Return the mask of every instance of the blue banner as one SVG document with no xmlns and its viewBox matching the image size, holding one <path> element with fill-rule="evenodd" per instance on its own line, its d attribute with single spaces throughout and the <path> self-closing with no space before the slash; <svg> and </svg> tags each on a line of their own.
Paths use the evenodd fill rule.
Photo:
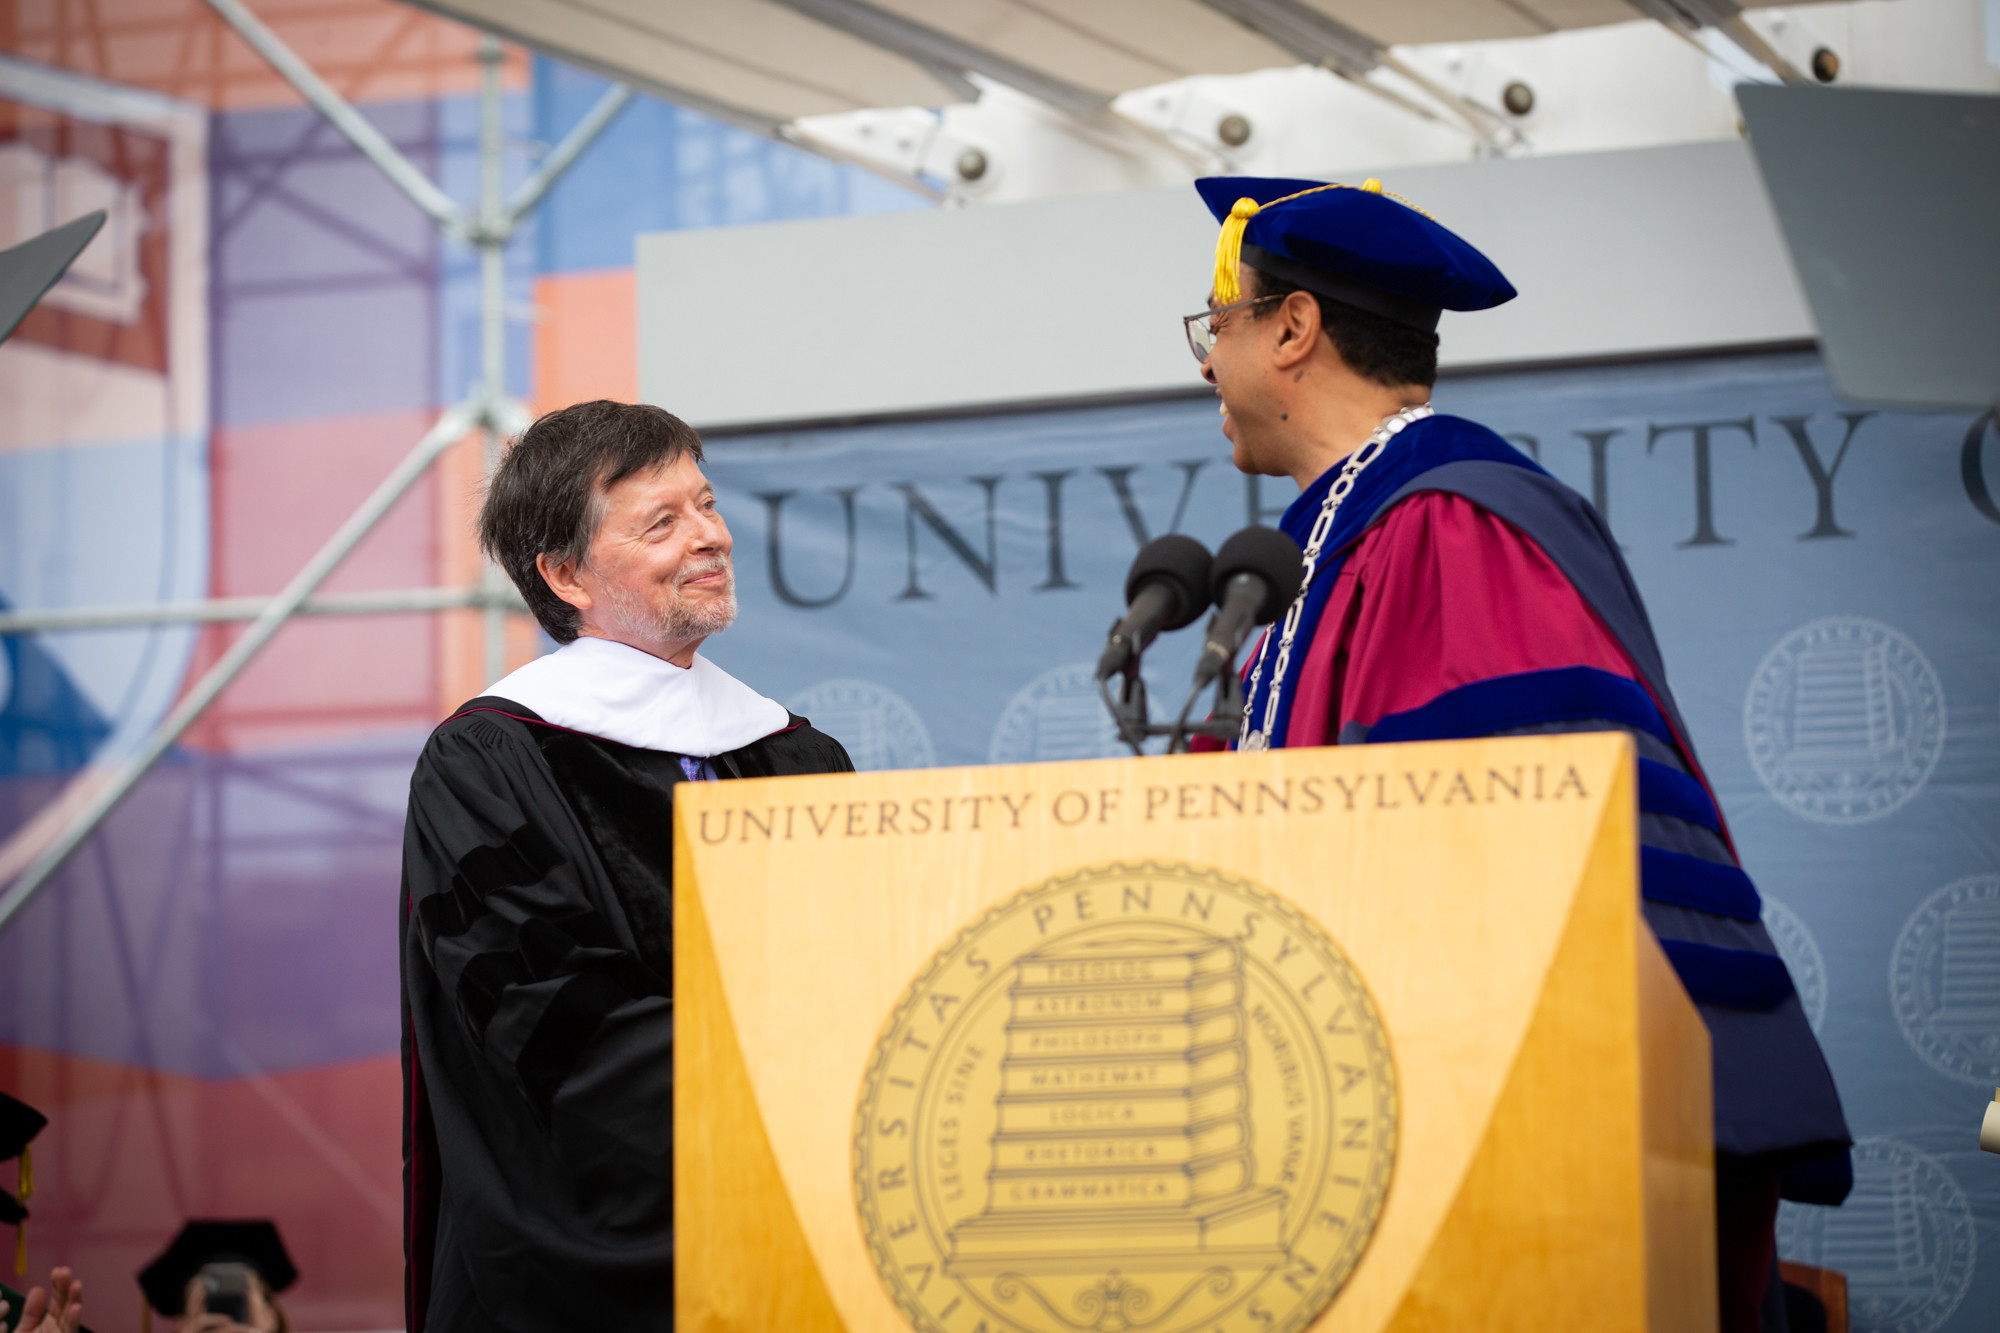
<svg viewBox="0 0 2000 1333">
<path fill-rule="evenodd" d="M 1785 1206 L 1781 1253 L 1849 1274 L 1856 1330 L 1985 1330 L 2000 1302 L 2000 1160 L 1976 1151 L 1978 1124 L 2000 1081 L 2000 439 L 1987 418 L 1858 410 L 1835 399 L 1815 355 L 1782 355 L 1454 378 L 1438 387 L 1436 406 L 1497 429 L 1598 505 L 1624 548 L 1657 627 L 1675 690 L 1841 1087 L 1857 1138 L 1855 1194 L 1841 1210 Z M 863 768 L 1063 759 L 1118 752 L 1090 675 L 1138 545 L 1171 530 L 1215 544 L 1248 522 L 1273 523 L 1296 491 L 1286 479 L 1248 479 L 1232 469 L 1211 398 L 901 423 L 716 440 L 707 465 L 735 534 L 741 621 L 707 650 L 732 671 L 843 740 Z M 1196 645 L 1191 631 L 1162 640 L 1147 661 L 1156 716 L 1182 703 Z"/>
</svg>

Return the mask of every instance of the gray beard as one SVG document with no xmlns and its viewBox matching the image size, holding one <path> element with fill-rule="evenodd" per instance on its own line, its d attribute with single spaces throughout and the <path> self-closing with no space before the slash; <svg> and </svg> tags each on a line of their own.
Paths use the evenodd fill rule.
<svg viewBox="0 0 2000 1333">
<path fill-rule="evenodd" d="M 678 644 L 720 633 L 732 625 L 738 613 L 732 564 L 726 556 L 683 569 L 671 591 L 671 599 L 665 607 L 656 607 L 625 588 L 608 589 L 612 625 L 621 633 L 647 638 L 663 644 Z M 680 582 L 714 572 L 719 568 L 729 575 L 725 593 L 699 606 L 690 605 L 680 593 Z"/>
</svg>

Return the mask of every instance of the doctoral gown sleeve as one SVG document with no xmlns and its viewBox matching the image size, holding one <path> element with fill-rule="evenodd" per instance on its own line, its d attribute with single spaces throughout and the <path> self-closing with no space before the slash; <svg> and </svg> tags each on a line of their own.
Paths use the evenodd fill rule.
<svg viewBox="0 0 2000 1333">
<path fill-rule="evenodd" d="M 752 777 L 847 773 L 855 772 L 851 757 L 839 741 L 814 727 L 809 720 L 792 713 L 786 727 L 742 749 L 717 757 L 718 772 L 727 777 Z"/>
<path fill-rule="evenodd" d="M 1295 746 L 1609 729 L 1627 730 L 1638 750 L 1643 912 L 1710 1027 L 1714 1057 L 1717 1149 L 1742 1155 L 1777 1154 L 1781 1163 L 1810 1162 L 1850 1142 L 1832 1078 L 1783 962 L 1761 920 L 1761 898 L 1739 863 L 1718 805 L 1688 742 L 1668 720 L 1677 711 L 1654 698 L 1625 648 L 1546 552 L 1524 533 L 1459 494 L 1422 490 L 1393 507 L 1350 550 L 1302 669 L 1286 744 Z M 1794 1196 L 1820 1201 L 1845 1186 L 1794 1188 Z"/>
<path fill-rule="evenodd" d="M 466 714 L 434 732 L 413 775 L 405 854 L 404 974 L 410 1027 L 441 1165 L 437 1227 L 456 1230 L 449 1253 L 480 1256 L 478 1271 L 430 1274 L 429 1321 L 434 1328 L 667 1327 L 671 1310 L 671 1002 L 667 982 L 639 961 L 631 929 L 595 849 L 522 723 Z"/>
<path fill-rule="evenodd" d="M 1421 707 L 1455 689 L 1495 677 L 1562 667 L 1585 667 L 1635 679 L 1628 657 L 1551 560 L 1528 538 L 1462 497 L 1426 491 L 1401 502 L 1358 542 L 1343 566 L 1302 672 L 1288 739 L 1290 745 L 1351 742 L 1384 717 Z"/>
</svg>

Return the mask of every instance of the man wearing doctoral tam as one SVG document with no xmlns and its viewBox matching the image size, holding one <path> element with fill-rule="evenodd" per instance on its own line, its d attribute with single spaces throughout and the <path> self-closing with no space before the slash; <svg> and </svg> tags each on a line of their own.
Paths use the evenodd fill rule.
<svg viewBox="0 0 2000 1333">
<path fill-rule="evenodd" d="M 1844 1151 L 1851 1142 L 1831 1076 L 1772 938 L 1676 703 L 1639 593 L 1598 513 L 1492 430 L 1430 409 L 1441 310 L 1486 310 L 1516 295 L 1497 267 L 1468 243 L 1374 181 L 1358 186 L 1253 178 L 1210 178 L 1196 185 L 1222 226 L 1208 311 L 1188 319 L 1189 342 L 1219 396 L 1236 466 L 1247 473 L 1293 477 L 1301 492 L 1280 523 L 1304 550 L 1305 582 L 1297 599 L 1249 657 L 1240 749 L 1617 729 L 1630 733 L 1638 749 L 1644 913 L 1708 1025 L 1713 1053 L 1719 1256 L 1724 1330 L 1754 1330 L 1774 1274 L 1774 1219 L 1780 1196 L 1837 1203 L 1852 1180 Z"/>
<path fill-rule="evenodd" d="M 26 1224 L 30 1214 L 25 1202 L 35 1194 L 32 1142 L 49 1122 L 41 1112 L 9 1094 L 0 1091 L 0 1163 L 18 1158 L 17 1194 L 0 1189 L 0 1224 L 16 1227 L 12 1269 L 17 1279 L 27 1271 Z M 66 1266 L 51 1271 L 49 1288 L 33 1287 L 24 1294 L 0 1282 L 0 1328 L 31 1333 L 89 1333 L 82 1325 L 82 1284 Z"/>
<path fill-rule="evenodd" d="M 659 408 L 596 401 L 549 414 L 528 429 L 501 460 L 481 514 L 481 539 L 560 647 L 486 689 L 433 732 L 413 774 L 405 848 L 403 912 L 407 1325 L 409 1333 L 670 1329 L 673 1317 L 671 810 L 679 782 L 852 770 L 843 747 L 699 654 L 700 645 L 735 619 L 730 535 L 700 468 L 700 439 Z"/>
<path fill-rule="evenodd" d="M 31 1142 L 47 1125 L 47 1118 L 34 1108 L 6 1093 L 0 1093 L 0 1162 L 19 1158 L 18 1197 L 0 1188 L 0 1224 L 16 1227 L 16 1255 L 14 1268 L 17 1275 L 25 1271 L 26 1232 L 25 1225 L 30 1213 L 24 1203 L 35 1192 Z"/>
</svg>

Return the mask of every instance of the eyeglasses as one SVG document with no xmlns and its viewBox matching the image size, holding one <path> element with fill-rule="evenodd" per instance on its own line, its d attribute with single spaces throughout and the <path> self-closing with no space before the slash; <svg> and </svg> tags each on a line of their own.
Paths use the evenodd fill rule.
<svg viewBox="0 0 2000 1333">
<path fill-rule="evenodd" d="M 1212 322 L 1215 316 L 1239 309 L 1249 308 L 1284 299 L 1284 295 L 1268 295 L 1239 301 L 1193 314 L 1184 316 L 1184 328 L 1191 351 L 1198 362 L 1205 364 L 1215 342 L 1216 330 Z"/>
</svg>

